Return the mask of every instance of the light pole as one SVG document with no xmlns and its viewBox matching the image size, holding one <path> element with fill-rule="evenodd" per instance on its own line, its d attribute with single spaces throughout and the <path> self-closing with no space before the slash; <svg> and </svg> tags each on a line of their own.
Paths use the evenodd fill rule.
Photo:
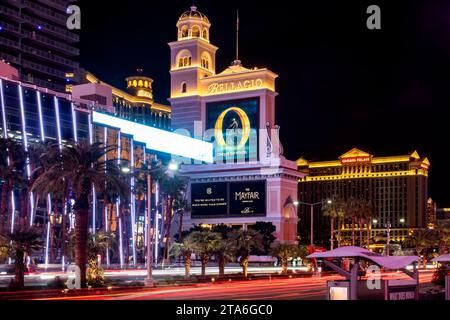
<svg viewBox="0 0 450 320">
<path fill-rule="evenodd" d="M 324 200 L 318 202 L 312 203 L 308 203 L 300 201 L 297 201 L 293 204 L 303 204 L 309 206 L 310 206 L 310 220 L 311 218 L 310 225 L 310 244 L 312 248 L 314 245 L 314 238 L 313 234 L 314 228 L 314 206 L 319 204 L 323 204 L 325 201 L 330 204 L 332 203 L 332 200 L 328 199 L 324 199 Z"/>
</svg>

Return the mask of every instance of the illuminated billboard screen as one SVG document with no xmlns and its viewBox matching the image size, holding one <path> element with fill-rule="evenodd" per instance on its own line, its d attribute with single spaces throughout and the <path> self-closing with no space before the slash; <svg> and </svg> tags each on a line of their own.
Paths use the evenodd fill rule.
<svg viewBox="0 0 450 320">
<path fill-rule="evenodd" d="M 258 160 L 258 148 L 259 98 L 253 98 L 251 99 L 245 99 L 222 102 L 207 103 L 206 108 L 206 128 L 207 132 L 206 136 L 209 136 L 214 143 L 214 158 L 216 162 L 221 163 L 245 162 Z"/>
<path fill-rule="evenodd" d="M 266 181 L 246 181 L 244 182 L 222 182 L 200 183 L 193 183 L 191 186 L 191 217 L 195 218 L 241 217 L 253 217 L 266 215 Z"/>
<path fill-rule="evenodd" d="M 229 212 L 230 216 L 256 216 L 265 215 L 266 209 L 266 197 L 265 195 L 266 185 L 265 181 L 249 181 L 247 182 L 240 182 L 230 183 L 229 189 L 230 195 L 230 199 Z"/>
<path fill-rule="evenodd" d="M 192 184 L 191 191 L 191 212 L 192 216 L 208 216 L 212 215 L 217 216 L 226 216 L 228 209 L 228 199 L 227 184 L 219 182 L 220 183 L 202 183 Z"/>
</svg>

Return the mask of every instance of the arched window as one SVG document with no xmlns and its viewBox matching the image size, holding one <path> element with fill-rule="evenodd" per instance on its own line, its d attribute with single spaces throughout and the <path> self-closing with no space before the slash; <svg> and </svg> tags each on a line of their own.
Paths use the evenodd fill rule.
<svg viewBox="0 0 450 320">
<path fill-rule="evenodd" d="M 182 82 L 181 87 L 181 93 L 186 93 L 187 91 L 187 84 L 186 82 Z"/>
<path fill-rule="evenodd" d="M 209 70 L 210 69 L 210 65 L 211 57 L 208 52 L 203 52 L 201 56 L 201 67 L 202 67 Z"/>
<path fill-rule="evenodd" d="M 200 28 L 197 26 L 193 26 L 191 31 L 192 37 L 200 37 Z"/>
<path fill-rule="evenodd" d="M 209 40 L 209 37 L 207 28 L 204 28 L 202 33 L 202 37 L 207 40 Z"/>
<path fill-rule="evenodd" d="M 178 67 L 181 68 L 191 66 L 192 62 L 191 53 L 187 50 L 183 50 L 177 55 Z"/>
<path fill-rule="evenodd" d="M 133 86 L 136 87 L 137 87 L 137 80 L 133 80 Z"/>
<path fill-rule="evenodd" d="M 139 80 L 138 85 L 139 87 L 143 87 L 143 81 L 141 80 Z"/>
<path fill-rule="evenodd" d="M 181 28 L 180 33 L 180 37 L 183 38 L 187 37 L 188 35 L 188 27 L 185 25 Z"/>
</svg>

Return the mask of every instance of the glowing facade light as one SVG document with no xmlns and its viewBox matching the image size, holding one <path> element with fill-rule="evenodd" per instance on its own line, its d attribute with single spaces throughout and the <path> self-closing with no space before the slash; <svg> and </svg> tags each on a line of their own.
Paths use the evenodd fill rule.
<svg viewBox="0 0 450 320">
<path fill-rule="evenodd" d="M 47 231 L 46 238 L 45 257 L 45 269 L 46 271 L 48 266 L 49 260 L 49 255 L 50 235 L 50 224 L 51 204 L 51 198 L 49 193 L 47 196 Z"/>
<path fill-rule="evenodd" d="M 76 142 L 78 141 L 77 130 L 77 120 L 75 108 L 74 103 L 71 103 L 72 120 L 73 126 L 73 131 L 74 141 Z"/>
<path fill-rule="evenodd" d="M 118 221 L 119 227 L 119 247 L 120 265 L 122 269 L 124 263 L 123 250 L 123 241 L 122 236 L 123 238 L 122 229 L 122 222 L 120 216 L 120 198 L 119 196 L 116 202 L 116 216 Z M 117 162 L 120 166 L 121 152 L 121 131 L 118 131 L 117 142 Z"/>
<path fill-rule="evenodd" d="M 91 119 L 92 119 L 91 114 L 88 114 L 89 131 L 89 141 L 91 145 L 93 142 L 93 127 Z"/>
<path fill-rule="evenodd" d="M 57 123 L 57 133 L 59 148 L 62 149 L 62 145 L 61 130 L 60 119 L 59 106 L 59 102 L 56 96 L 54 98 L 54 105 L 56 117 Z"/>
<path fill-rule="evenodd" d="M 159 241 L 159 181 L 156 182 L 155 191 L 155 208 L 156 206 L 155 214 L 155 218 L 154 216 L 155 222 L 154 221 L 155 228 L 155 246 L 154 250 L 155 254 L 155 257 L 158 257 Z M 150 223 L 151 223 L 151 221 L 147 222 Z"/>
<path fill-rule="evenodd" d="M 43 120 L 42 104 L 40 92 L 36 90 L 38 108 L 39 120 L 41 137 L 41 141 L 45 141 L 45 134 Z"/>
<path fill-rule="evenodd" d="M 11 209 L 12 213 L 11 224 L 11 234 L 14 230 L 15 220 L 15 213 L 16 209 L 15 206 L 15 198 L 14 191 L 11 191 Z"/>
<path fill-rule="evenodd" d="M 4 99 L 3 86 L 3 82 L 0 78 L 0 100 L 2 112 L 3 131 L 3 135 L 6 140 L 8 137 L 7 131 L 6 116 L 5 106 Z"/>
<path fill-rule="evenodd" d="M 96 229 L 96 203 L 97 199 L 95 186 L 93 184 L 92 187 L 92 218 L 93 216 L 92 225 L 92 232 L 95 233 Z"/>
<path fill-rule="evenodd" d="M 133 261 L 133 265 L 136 265 L 136 246 L 135 239 L 136 241 L 135 232 L 136 224 L 135 213 L 136 215 L 135 206 L 135 197 L 134 190 L 135 180 L 133 175 L 130 180 L 131 193 L 130 195 L 131 203 L 130 207 L 131 211 L 131 225 L 132 229 Z M 131 172 L 133 172 L 134 164 L 134 144 L 133 139 L 131 139 L 130 154 L 131 162 L 130 166 L 131 168 Z"/>
<path fill-rule="evenodd" d="M 151 127 L 109 115 L 93 111 L 92 116 L 93 122 L 96 123 L 120 129 L 122 133 L 132 136 L 134 140 L 145 144 L 147 149 L 158 151 L 179 156 L 211 163 L 213 162 L 213 144 L 211 143 L 163 130 Z"/>
<path fill-rule="evenodd" d="M 123 267 L 124 261 L 123 250 L 122 231 L 122 223 L 119 212 L 120 208 L 120 199 L 118 199 L 118 200 L 116 203 L 116 212 L 119 228 L 119 247 L 120 265 L 122 269 Z"/>
</svg>

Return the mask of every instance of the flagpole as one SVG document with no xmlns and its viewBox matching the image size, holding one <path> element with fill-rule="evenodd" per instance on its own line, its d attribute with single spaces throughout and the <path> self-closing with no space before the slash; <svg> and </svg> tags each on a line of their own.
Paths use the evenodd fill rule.
<svg viewBox="0 0 450 320">
<path fill-rule="evenodd" d="M 236 61 L 240 60 L 239 59 L 239 12 L 237 9 L 237 17 L 236 24 L 237 22 L 236 29 Z"/>
</svg>

